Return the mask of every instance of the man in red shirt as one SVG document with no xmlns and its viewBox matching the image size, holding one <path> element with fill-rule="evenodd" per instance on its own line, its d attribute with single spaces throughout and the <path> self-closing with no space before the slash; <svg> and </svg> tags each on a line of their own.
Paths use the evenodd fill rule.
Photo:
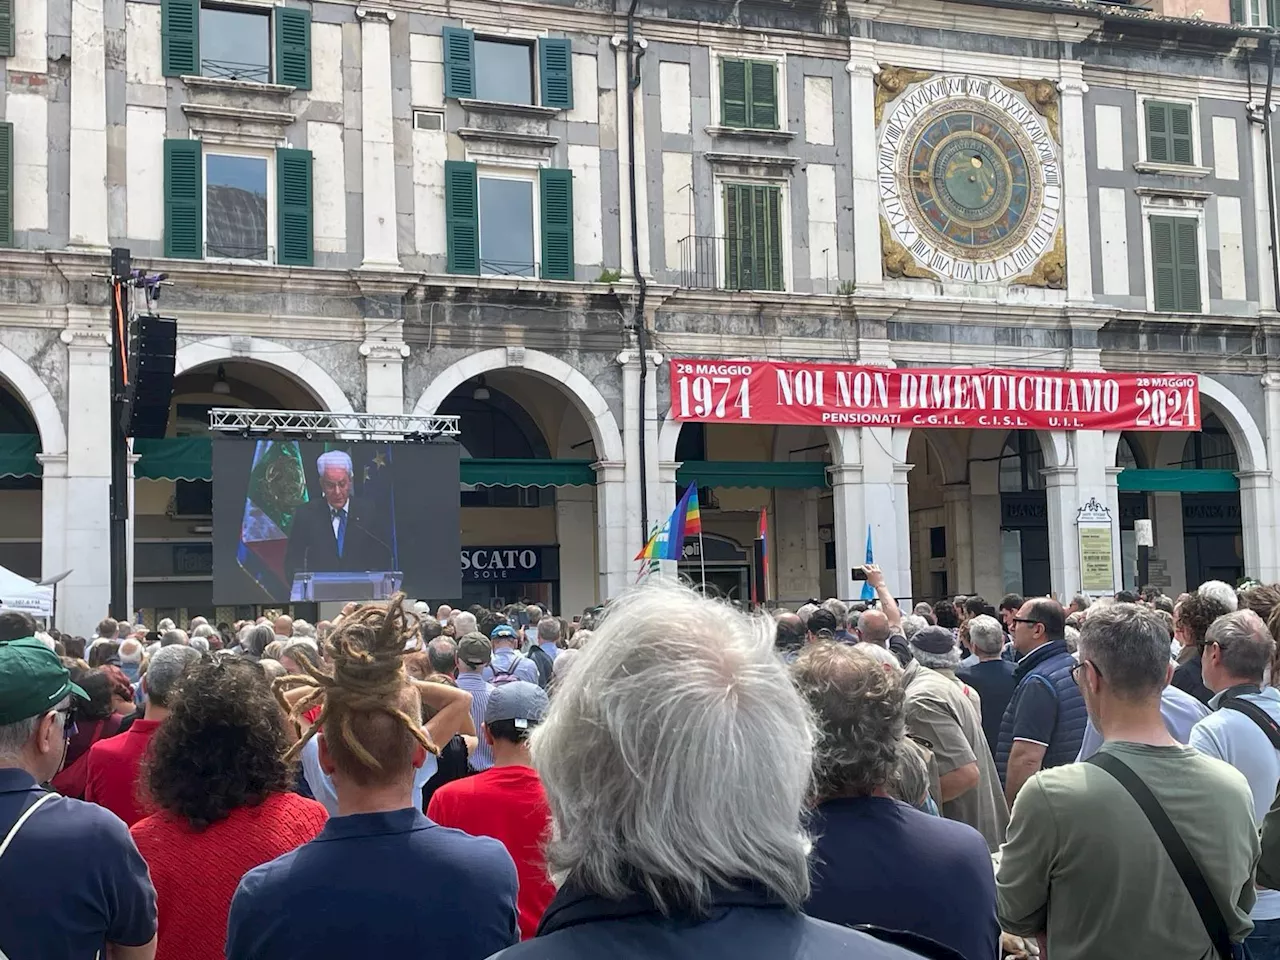
<svg viewBox="0 0 1280 960">
<path fill-rule="evenodd" d="M 442 785 L 434 794 L 427 809 L 428 818 L 441 825 L 455 828 L 475 836 L 489 836 L 502 842 L 515 863 L 519 882 L 517 909 L 522 940 L 533 937 L 544 912 L 556 892 L 547 874 L 542 849 L 550 828 L 550 814 L 542 784 L 532 766 L 527 739 L 531 730 L 545 717 L 549 697 L 536 683 L 517 681 L 493 688 L 486 705 L 482 735 L 493 750 L 494 765 L 484 772 Z"/>
<path fill-rule="evenodd" d="M 93 743 L 86 757 L 86 775 L 85 800 L 97 803 L 114 813 L 130 827 L 146 815 L 137 796 L 138 773 L 141 761 L 152 735 L 169 713 L 171 699 L 187 666 L 201 658 L 199 652 L 190 646 L 175 644 L 161 649 L 152 656 L 142 681 L 147 700 L 143 719 L 134 721 L 125 733 Z"/>
</svg>

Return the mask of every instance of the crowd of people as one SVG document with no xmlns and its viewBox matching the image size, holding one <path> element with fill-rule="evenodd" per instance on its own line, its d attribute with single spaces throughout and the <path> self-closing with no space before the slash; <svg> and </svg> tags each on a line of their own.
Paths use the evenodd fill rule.
<svg viewBox="0 0 1280 960">
<path fill-rule="evenodd" d="M 1099 597 L 956 597 L 902 611 L 878 567 L 866 566 L 873 604 L 827 600 L 753 615 L 657 577 L 570 623 L 535 605 L 458 610 L 405 601 L 347 606 L 335 620 L 312 625 L 283 616 L 236 624 L 134 625 L 104 619 L 91 640 L 42 632 L 24 613 L 0 612 L 0 919 L 0 957 L 249 960 L 426 954 L 452 958 L 908 958 L 1280 958 L 1280 731 L 1279 586 L 1209 582 L 1175 599 L 1152 589 Z"/>
</svg>

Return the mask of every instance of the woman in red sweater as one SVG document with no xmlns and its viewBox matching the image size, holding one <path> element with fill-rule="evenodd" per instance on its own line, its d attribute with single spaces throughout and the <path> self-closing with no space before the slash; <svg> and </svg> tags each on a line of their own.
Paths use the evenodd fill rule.
<svg viewBox="0 0 1280 960">
<path fill-rule="evenodd" d="M 215 661 L 196 664 L 184 678 L 170 716 L 154 734 L 140 780 L 157 812 L 135 824 L 130 831 L 149 868 L 156 892 L 159 924 L 156 960 L 223 960 L 229 906 L 240 879 L 250 870 L 308 842 L 321 831 L 327 816 L 323 805 L 290 792 L 296 777 L 290 764 L 282 759 L 291 742 L 286 721 L 258 664 L 228 656 Z"/>
</svg>

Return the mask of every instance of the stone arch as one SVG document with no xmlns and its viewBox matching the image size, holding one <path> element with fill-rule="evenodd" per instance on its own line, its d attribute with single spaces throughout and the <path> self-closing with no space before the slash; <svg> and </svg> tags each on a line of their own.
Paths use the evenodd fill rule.
<svg viewBox="0 0 1280 960">
<path fill-rule="evenodd" d="M 668 414 L 663 420 L 659 429 L 658 444 L 658 462 L 674 462 L 680 432 L 683 422 Z M 822 430 L 830 448 L 832 464 L 839 464 L 845 462 L 846 450 L 849 445 L 846 438 L 856 435 L 856 428 L 846 429 L 823 426 Z M 778 459 L 777 433 L 775 431 L 774 446 L 774 459 Z"/>
<path fill-rule="evenodd" d="M 56 402 L 42 379 L 31 366 L 8 347 L 0 345 L 0 377 L 10 385 L 29 410 L 36 423 L 40 438 L 42 453 L 51 455 L 64 454 L 67 449 L 66 430 Z"/>
<path fill-rule="evenodd" d="M 487 372 L 502 369 L 520 369 L 562 389 L 584 418 L 592 435 L 598 459 L 607 462 L 623 462 L 625 458 L 621 434 L 614 416 L 602 394 L 582 373 L 562 360 L 544 352 L 534 350 L 510 351 L 506 348 L 494 348 L 466 356 L 452 364 L 433 379 L 415 405 L 414 414 L 421 416 L 433 415 L 448 396 L 465 382 Z"/>
<path fill-rule="evenodd" d="M 954 429 L 944 428 L 931 429 L 920 428 L 920 438 L 932 451 L 940 467 L 945 484 L 968 483 L 968 462 L 969 450 L 963 442 L 960 433 Z M 895 437 L 894 448 L 895 454 L 901 446 L 902 454 L 898 459 L 906 463 L 910 441 L 918 428 L 898 428 L 894 430 Z"/>
<path fill-rule="evenodd" d="M 1216 414 L 1223 424 L 1231 438 L 1236 450 L 1242 472 L 1268 470 L 1268 460 L 1264 439 L 1251 414 L 1237 396 L 1220 383 L 1208 376 L 1200 375 L 1200 394 L 1211 401 Z"/>
<path fill-rule="evenodd" d="M 353 413 L 351 402 L 339 385 L 323 368 L 304 355 L 279 343 L 261 338 L 250 338 L 248 350 L 234 349 L 231 337 L 214 337 L 185 344 L 177 350 L 173 375 L 177 376 L 192 369 L 221 361 L 234 360 L 259 364 L 280 371 L 312 393 L 327 412 Z"/>
</svg>

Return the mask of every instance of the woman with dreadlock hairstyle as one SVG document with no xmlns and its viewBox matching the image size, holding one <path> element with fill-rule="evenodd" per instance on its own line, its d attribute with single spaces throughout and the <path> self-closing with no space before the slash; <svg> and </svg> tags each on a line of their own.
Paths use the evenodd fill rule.
<svg viewBox="0 0 1280 960">
<path fill-rule="evenodd" d="M 377 743 L 409 733 L 402 746 L 412 752 L 412 740 L 425 751 L 422 763 L 415 768 L 414 787 L 418 793 L 437 772 L 438 744 L 448 744 L 455 734 L 474 735 L 469 693 L 415 680 L 405 671 L 406 641 L 415 637 L 420 621 L 393 597 L 388 611 L 380 606 L 364 606 L 341 621 L 327 643 L 333 672 L 326 672 L 314 658 L 297 663 L 303 673 L 278 679 L 277 696 L 303 733 L 289 756 L 300 756 L 304 777 L 313 797 L 324 804 L 331 817 L 341 813 L 330 769 L 324 764 L 315 731 L 326 726 L 331 734 L 325 741 L 329 753 L 349 751 L 357 765 L 368 766 L 373 755 L 351 731 L 352 706 L 371 705 L 363 738 Z M 424 704 L 433 715 L 425 725 L 420 722 Z M 402 703 L 387 693 L 392 687 L 401 690 Z"/>
<path fill-rule="evenodd" d="M 304 673 L 275 680 L 277 698 L 305 732 L 287 756 L 301 755 L 305 766 L 310 752 L 333 793 L 333 815 L 316 839 L 246 874 L 237 889 L 228 918 L 226 960 L 275 960 L 279 958 L 419 955 L 424 951 L 453 960 L 479 960 L 517 942 L 515 866 L 501 843 L 437 826 L 420 813 L 422 769 L 434 765 L 435 745 L 465 726 L 470 734 L 470 694 L 447 686 L 417 682 L 406 674 L 403 662 L 419 625 L 398 594 L 385 605 L 366 605 L 341 620 L 327 641 L 331 669 L 302 662 Z M 420 720 L 424 701 L 438 711 L 424 728 Z M 302 715 L 315 706 L 322 707 L 315 725 L 307 724 Z"/>
</svg>

